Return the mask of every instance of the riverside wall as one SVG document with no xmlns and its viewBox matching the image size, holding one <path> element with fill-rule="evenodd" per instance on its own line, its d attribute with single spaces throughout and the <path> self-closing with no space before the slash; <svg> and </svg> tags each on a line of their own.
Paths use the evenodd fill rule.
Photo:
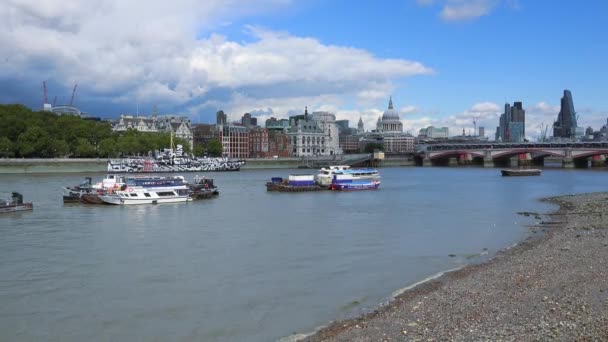
<svg viewBox="0 0 608 342">
<path fill-rule="evenodd" d="M 0 174 L 20 174 L 43 173 L 73 173 L 96 172 L 105 172 L 107 169 L 107 159 L 103 158 L 51 158 L 47 159 L 39 158 L 28 159 L 12 158 L 0 158 Z M 280 158 L 276 159 L 272 158 L 265 159 L 251 158 L 246 160 L 245 165 L 240 169 L 245 170 L 268 169 L 294 169 L 305 164 L 301 158 Z M 375 166 L 380 167 L 390 167 L 415 166 L 414 159 L 407 156 L 402 157 L 392 157 L 381 161 Z M 341 162 L 336 161 L 337 165 Z"/>
</svg>

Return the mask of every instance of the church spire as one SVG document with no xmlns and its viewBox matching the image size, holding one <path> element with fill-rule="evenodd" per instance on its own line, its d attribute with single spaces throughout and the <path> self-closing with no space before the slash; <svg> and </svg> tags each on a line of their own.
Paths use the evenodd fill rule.
<svg viewBox="0 0 608 342">
<path fill-rule="evenodd" d="M 388 109 L 390 110 L 395 108 L 393 108 L 392 96 L 390 96 Z"/>
</svg>

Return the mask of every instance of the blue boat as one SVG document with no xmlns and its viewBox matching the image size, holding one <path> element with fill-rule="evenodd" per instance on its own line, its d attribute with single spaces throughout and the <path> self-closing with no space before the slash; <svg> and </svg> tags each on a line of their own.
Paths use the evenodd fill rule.
<svg viewBox="0 0 608 342">
<path fill-rule="evenodd" d="M 340 191 L 361 190 L 374 190 L 378 189 L 381 183 L 379 179 L 358 179 L 354 178 L 352 174 L 338 174 L 334 176 L 331 185 L 332 190 Z"/>
</svg>

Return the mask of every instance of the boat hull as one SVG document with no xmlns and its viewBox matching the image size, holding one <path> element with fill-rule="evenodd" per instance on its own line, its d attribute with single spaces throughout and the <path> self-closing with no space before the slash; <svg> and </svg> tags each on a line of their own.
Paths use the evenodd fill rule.
<svg viewBox="0 0 608 342">
<path fill-rule="evenodd" d="M 104 203 L 100 195 L 96 194 L 84 194 L 80 197 L 80 201 L 81 203 L 90 204 L 102 204 Z"/>
<path fill-rule="evenodd" d="M 504 176 L 538 176 L 541 174 L 541 170 L 537 169 L 518 170 L 514 170 L 504 169 L 505 170 L 501 170 L 501 175 Z"/>
<path fill-rule="evenodd" d="M 116 205 L 134 205 L 149 204 L 153 204 L 174 203 L 187 202 L 192 200 L 192 198 L 188 196 L 178 196 L 167 198 L 125 198 L 114 195 L 101 195 L 101 199 L 104 203 Z"/>
<path fill-rule="evenodd" d="M 0 213 L 7 213 L 11 212 L 28 211 L 33 210 L 33 204 L 31 203 L 22 203 L 20 204 L 19 204 L 0 205 Z"/>
<path fill-rule="evenodd" d="M 361 181 L 357 182 L 348 182 L 344 183 L 336 182 L 332 183 L 331 189 L 337 191 L 346 191 L 369 190 L 376 190 L 380 187 L 380 182 L 376 181 L 366 182 Z"/>
</svg>

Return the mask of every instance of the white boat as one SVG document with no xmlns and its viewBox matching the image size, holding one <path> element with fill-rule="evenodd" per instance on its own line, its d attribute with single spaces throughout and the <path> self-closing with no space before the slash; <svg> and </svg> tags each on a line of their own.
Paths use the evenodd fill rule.
<svg viewBox="0 0 608 342">
<path fill-rule="evenodd" d="M 329 168 L 322 168 L 319 173 L 316 177 L 316 183 L 323 187 L 330 188 L 335 175 L 351 175 L 353 181 L 372 180 L 379 180 L 380 178 L 379 172 L 375 169 L 369 168 L 354 169 L 347 165 L 339 165 L 335 166 L 329 166 Z"/>
<path fill-rule="evenodd" d="M 126 184 L 116 190 L 111 190 L 100 196 L 104 203 L 119 205 L 154 204 L 168 203 L 187 202 L 193 200 L 190 196 L 191 191 L 188 185 L 180 175 L 176 177 L 141 177 L 127 178 Z"/>
</svg>

